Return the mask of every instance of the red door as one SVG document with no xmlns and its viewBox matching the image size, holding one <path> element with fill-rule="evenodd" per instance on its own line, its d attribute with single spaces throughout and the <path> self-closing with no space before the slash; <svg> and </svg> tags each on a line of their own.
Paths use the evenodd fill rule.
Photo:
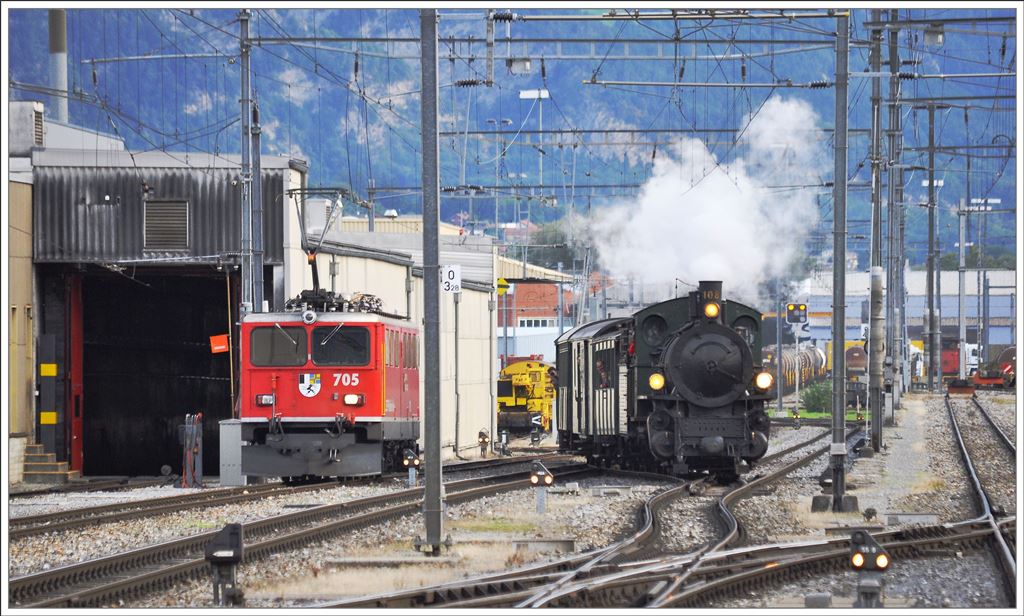
<svg viewBox="0 0 1024 616">
<path fill-rule="evenodd" d="M 66 423 L 69 440 L 69 468 L 81 472 L 83 468 L 83 319 L 82 280 L 80 275 L 73 275 L 70 279 L 68 288 L 69 348 L 68 360 L 69 388 L 67 394 L 66 410 L 68 419 Z"/>
</svg>

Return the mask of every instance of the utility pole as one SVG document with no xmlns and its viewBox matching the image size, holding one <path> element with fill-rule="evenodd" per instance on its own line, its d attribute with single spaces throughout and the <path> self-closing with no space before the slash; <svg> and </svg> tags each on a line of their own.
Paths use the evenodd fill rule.
<svg viewBox="0 0 1024 616">
<path fill-rule="evenodd" d="M 441 459 L 440 386 L 439 223 L 439 148 L 437 120 L 438 116 L 437 11 L 433 9 L 420 9 L 420 22 L 422 103 L 421 109 L 423 213 L 424 337 L 425 367 L 424 389 L 425 437 L 425 484 L 423 508 L 426 528 L 426 541 L 418 543 L 418 547 L 426 547 L 430 555 L 440 555 L 443 518 Z"/>
<path fill-rule="evenodd" d="M 559 334 L 559 338 L 564 332 L 563 318 L 564 308 L 563 285 L 560 275 L 557 286 L 558 300 L 558 319 L 557 319 Z M 561 274 L 563 270 L 563 262 L 558 262 L 557 267 L 557 271 Z"/>
<path fill-rule="evenodd" d="M 965 200 L 961 199 L 957 213 L 959 221 L 959 230 L 958 305 L 958 318 L 959 362 L 958 379 L 966 379 L 966 363 L 967 359 L 966 346 L 965 290 L 966 270 L 965 248 L 966 236 L 966 220 L 967 212 L 965 206 Z"/>
<path fill-rule="evenodd" d="M 845 511 L 845 463 L 846 459 L 845 422 L 845 291 L 847 160 L 849 30 L 849 12 L 837 13 L 836 20 L 837 45 L 836 49 L 834 186 L 833 192 L 834 206 L 833 289 L 833 395 L 832 418 L 832 443 L 830 451 L 830 463 L 832 471 L 832 510 L 838 512 Z"/>
<path fill-rule="evenodd" d="M 375 202 L 374 202 L 376 191 L 374 179 L 370 178 L 368 182 L 367 192 L 368 196 L 368 232 L 373 233 L 375 230 Z"/>
<path fill-rule="evenodd" d="M 250 156 L 251 150 L 250 54 L 249 26 L 250 14 L 249 9 L 241 9 L 238 16 L 240 25 L 240 46 L 241 82 L 240 107 L 242 124 L 241 165 L 242 214 L 241 219 L 241 308 L 240 313 L 243 315 L 253 310 L 252 245 L 251 231 L 252 217 L 252 180 Z"/>
<path fill-rule="evenodd" d="M 870 444 L 874 451 L 880 451 L 882 444 L 882 417 L 884 346 L 883 279 L 884 270 L 882 264 L 881 145 L 881 54 L 882 32 L 881 28 L 873 28 L 871 32 L 870 71 L 876 75 L 872 79 L 871 108 L 871 178 L 872 223 L 870 264 L 871 279 L 868 347 L 869 358 L 869 412 L 871 420 Z M 881 19 L 881 9 L 871 9 L 872 21 L 877 22 Z"/>
<path fill-rule="evenodd" d="M 935 265 L 935 210 L 936 206 L 935 187 L 935 153 L 934 126 L 935 104 L 930 102 L 927 106 L 928 116 L 928 236 L 927 271 L 927 312 L 924 320 L 925 326 L 924 334 L 928 352 L 927 369 L 927 385 L 930 392 L 935 392 L 935 366 L 938 356 L 936 345 L 935 326 L 935 282 L 936 276 Z"/>
<path fill-rule="evenodd" d="M 251 225 L 253 286 L 253 312 L 261 312 L 263 308 L 264 284 L 263 202 L 261 164 L 261 129 L 259 115 L 258 98 L 251 105 L 252 122 L 250 143 L 252 159 L 252 176 L 250 198 L 252 212 L 250 221 Z"/>
<path fill-rule="evenodd" d="M 783 387 L 782 356 L 782 337 L 781 333 L 782 321 L 781 315 L 783 302 L 780 290 L 780 279 L 776 277 L 776 347 L 775 351 L 776 373 L 776 414 L 779 418 L 783 416 L 783 398 L 782 391 Z"/>
<path fill-rule="evenodd" d="M 902 391 L 902 333 L 900 316 L 904 311 L 904 297 L 901 283 L 903 258 L 900 250 L 899 229 L 899 219 L 904 206 L 901 195 L 903 182 L 900 139 L 902 134 L 900 109 L 898 100 L 900 87 L 899 72 L 898 30 L 894 29 L 888 32 L 888 59 L 890 68 L 888 138 L 889 163 L 887 167 L 888 189 L 887 227 L 888 231 L 888 274 L 886 290 L 886 356 L 890 367 L 892 408 L 899 408 Z M 898 10 L 893 8 L 890 12 L 890 22 L 898 21 Z"/>
</svg>

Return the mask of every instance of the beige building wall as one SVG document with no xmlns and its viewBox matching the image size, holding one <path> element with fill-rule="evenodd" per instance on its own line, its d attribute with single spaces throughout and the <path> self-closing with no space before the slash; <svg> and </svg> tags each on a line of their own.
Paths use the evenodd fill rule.
<svg viewBox="0 0 1024 616">
<path fill-rule="evenodd" d="M 32 263 L 32 185 L 18 182 L 9 182 L 8 223 L 8 240 L 9 257 L 7 267 L 7 279 L 9 294 L 8 316 L 9 386 L 8 394 L 9 414 L 9 434 L 20 433 L 28 434 L 30 442 L 34 441 L 34 352 L 34 289 Z"/>
<path fill-rule="evenodd" d="M 476 457 L 479 453 L 477 435 L 482 428 L 491 431 L 493 414 L 492 391 L 492 357 L 491 338 L 496 330 L 497 314 L 489 310 L 490 292 L 463 289 L 459 311 L 459 367 L 458 434 L 456 439 L 456 415 L 455 314 L 454 299 L 451 294 L 441 293 L 441 421 L 442 459 L 454 459 L 456 440 L 463 457 Z M 406 282 L 407 266 L 370 258 L 321 254 L 316 255 L 321 288 L 331 289 L 330 267 L 332 260 L 338 265 L 334 291 L 341 293 L 367 292 L 381 297 L 388 312 L 407 315 Z M 289 298 L 312 286 L 312 278 L 306 255 L 302 252 L 298 222 L 293 205 L 286 209 L 285 232 L 285 295 Z M 423 278 L 414 275 L 409 315 L 411 322 L 423 328 Z M 424 372 L 420 371 L 421 413 L 423 408 Z M 415 221 L 399 219 L 399 223 L 408 232 Z M 419 349 L 421 367 L 425 364 L 422 337 Z M 421 414 L 421 446 L 423 425 Z"/>
<path fill-rule="evenodd" d="M 477 457 L 479 453 L 477 435 L 482 428 L 491 431 L 492 414 L 491 337 L 495 331 L 496 315 L 488 310 L 489 293 L 463 289 L 459 306 L 458 337 L 456 341 L 456 331 L 454 295 L 442 292 L 440 296 L 440 354 L 441 442 L 443 460 L 456 457 L 456 442 L 463 457 Z M 413 305 L 417 321 L 421 322 L 423 278 L 416 278 Z M 459 346 L 458 377 L 460 395 L 456 401 L 456 374 L 455 347 L 457 342 Z M 424 371 L 421 370 L 421 394 L 423 390 Z M 422 367 L 424 350 L 421 343 L 420 352 Z"/>
</svg>

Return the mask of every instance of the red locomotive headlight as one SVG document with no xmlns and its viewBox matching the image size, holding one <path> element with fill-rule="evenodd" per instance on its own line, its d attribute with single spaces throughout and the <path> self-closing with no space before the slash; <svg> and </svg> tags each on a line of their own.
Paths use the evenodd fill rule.
<svg viewBox="0 0 1024 616">
<path fill-rule="evenodd" d="M 275 394 L 258 394 L 256 397 L 256 406 L 273 406 L 275 399 Z"/>
<path fill-rule="evenodd" d="M 361 394 L 345 394 L 343 400 L 344 404 L 350 406 L 362 406 L 365 402 L 365 396 Z"/>
</svg>

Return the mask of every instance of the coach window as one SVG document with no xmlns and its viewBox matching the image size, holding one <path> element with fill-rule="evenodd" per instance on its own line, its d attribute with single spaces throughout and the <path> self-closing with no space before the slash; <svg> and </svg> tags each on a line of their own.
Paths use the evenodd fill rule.
<svg viewBox="0 0 1024 616">
<path fill-rule="evenodd" d="M 370 340 L 369 331 L 366 327 L 336 325 L 319 327 L 314 328 L 312 336 L 312 358 L 314 363 L 318 365 L 343 366 L 364 366 L 368 364 L 370 359 Z"/>
<path fill-rule="evenodd" d="M 269 327 L 257 327 L 252 330 L 250 337 L 250 360 L 253 366 L 301 366 L 306 364 L 308 350 L 306 329 L 302 327 L 283 327 L 279 325 Z"/>
</svg>

